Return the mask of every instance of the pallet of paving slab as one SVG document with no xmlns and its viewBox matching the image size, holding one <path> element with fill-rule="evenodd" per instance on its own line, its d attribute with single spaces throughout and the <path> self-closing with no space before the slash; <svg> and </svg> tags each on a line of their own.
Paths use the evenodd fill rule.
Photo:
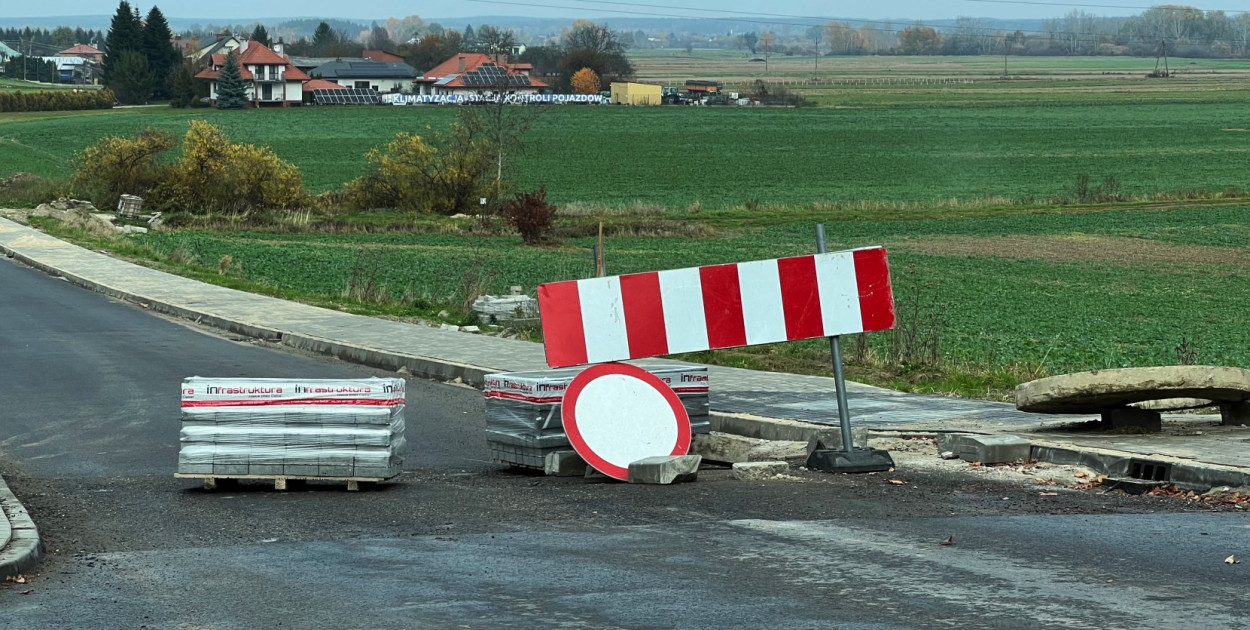
<svg viewBox="0 0 1250 630">
<path fill-rule="evenodd" d="M 219 480 L 254 480 L 273 481 L 275 490 L 287 490 L 287 481 L 313 481 L 346 482 L 348 491 L 359 491 L 359 483 L 379 483 L 393 479 L 399 475 L 388 477 L 341 477 L 319 476 L 277 475 L 224 475 L 189 473 L 175 473 L 175 478 L 194 479 L 202 479 L 205 490 L 215 490 Z"/>
</svg>

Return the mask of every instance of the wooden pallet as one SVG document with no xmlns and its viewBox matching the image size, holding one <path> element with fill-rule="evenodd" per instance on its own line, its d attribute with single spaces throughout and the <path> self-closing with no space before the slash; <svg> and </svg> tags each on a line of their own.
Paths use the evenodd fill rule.
<svg viewBox="0 0 1250 630">
<path fill-rule="evenodd" d="M 308 476 L 266 475 L 223 475 L 176 473 L 175 478 L 202 479 L 204 490 L 216 490 L 219 480 L 273 480 L 275 490 L 283 491 L 287 489 L 287 481 L 321 481 L 346 482 L 348 491 L 359 491 L 359 483 L 374 483 L 386 481 L 391 478 L 363 477 L 330 477 Z"/>
</svg>

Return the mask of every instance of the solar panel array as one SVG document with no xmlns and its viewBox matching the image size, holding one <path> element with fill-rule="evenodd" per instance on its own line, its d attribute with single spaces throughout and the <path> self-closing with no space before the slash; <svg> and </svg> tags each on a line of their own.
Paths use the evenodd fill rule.
<svg viewBox="0 0 1250 630">
<path fill-rule="evenodd" d="M 483 63 L 477 70 L 464 74 L 463 79 L 465 85 L 474 86 L 498 86 L 502 85 L 513 86 L 521 85 L 526 86 L 531 84 L 528 76 L 510 74 L 498 65 L 491 63 Z"/>
<path fill-rule="evenodd" d="M 313 90 L 314 99 L 317 105 L 368 105 L 381 104 L 382 100 L 381 96 L 377 91 L 370 89 L 344 88 L 346 89 L 317 89 Z"/>
</svg>

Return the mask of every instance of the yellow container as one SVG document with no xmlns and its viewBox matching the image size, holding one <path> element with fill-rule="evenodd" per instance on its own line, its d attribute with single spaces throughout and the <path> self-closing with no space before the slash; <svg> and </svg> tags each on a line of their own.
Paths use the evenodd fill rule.
<svg viewBox="0 0 1250 630">
<path fill-rule="evenodd" d="M 649 106 L 657 106 L 662 104 L 662 88 L 658 85 L 635 83 L 622 83 L 613 82 L 611 86 L 611 103 L 618 104 Z"/>
</svg>

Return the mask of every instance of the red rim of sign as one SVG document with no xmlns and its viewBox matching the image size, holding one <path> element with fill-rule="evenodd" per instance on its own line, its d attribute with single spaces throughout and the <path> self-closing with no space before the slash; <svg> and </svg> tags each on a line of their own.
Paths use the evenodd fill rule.
<svg viewBox="0 0 1250 630">
<path fill-rule="evenodd" d="M 564 395 L 561 412 L 564 430 L 575 451 L 591 466 L 608 476 L 621 480 L 628 480 L 628 468 L 610 463 L 597 454 L 584 439 L 578 427 L 575 410 L 579 396 L 588 385 L 601 377 L 609 375 L 622 375 L 640 380 L 649 385 L 662 395 L 673 411 L 677 426 L 677 439 L 668 455 L 683 455 L 688 452 L 691 441 L 691 429 L 688 415 L 680 399 L 670 386 L 650 372 L 633 365 L 620 363 L 606 363 L 589 367 L 577 375 L 571 382 Z"/>
</svg>

